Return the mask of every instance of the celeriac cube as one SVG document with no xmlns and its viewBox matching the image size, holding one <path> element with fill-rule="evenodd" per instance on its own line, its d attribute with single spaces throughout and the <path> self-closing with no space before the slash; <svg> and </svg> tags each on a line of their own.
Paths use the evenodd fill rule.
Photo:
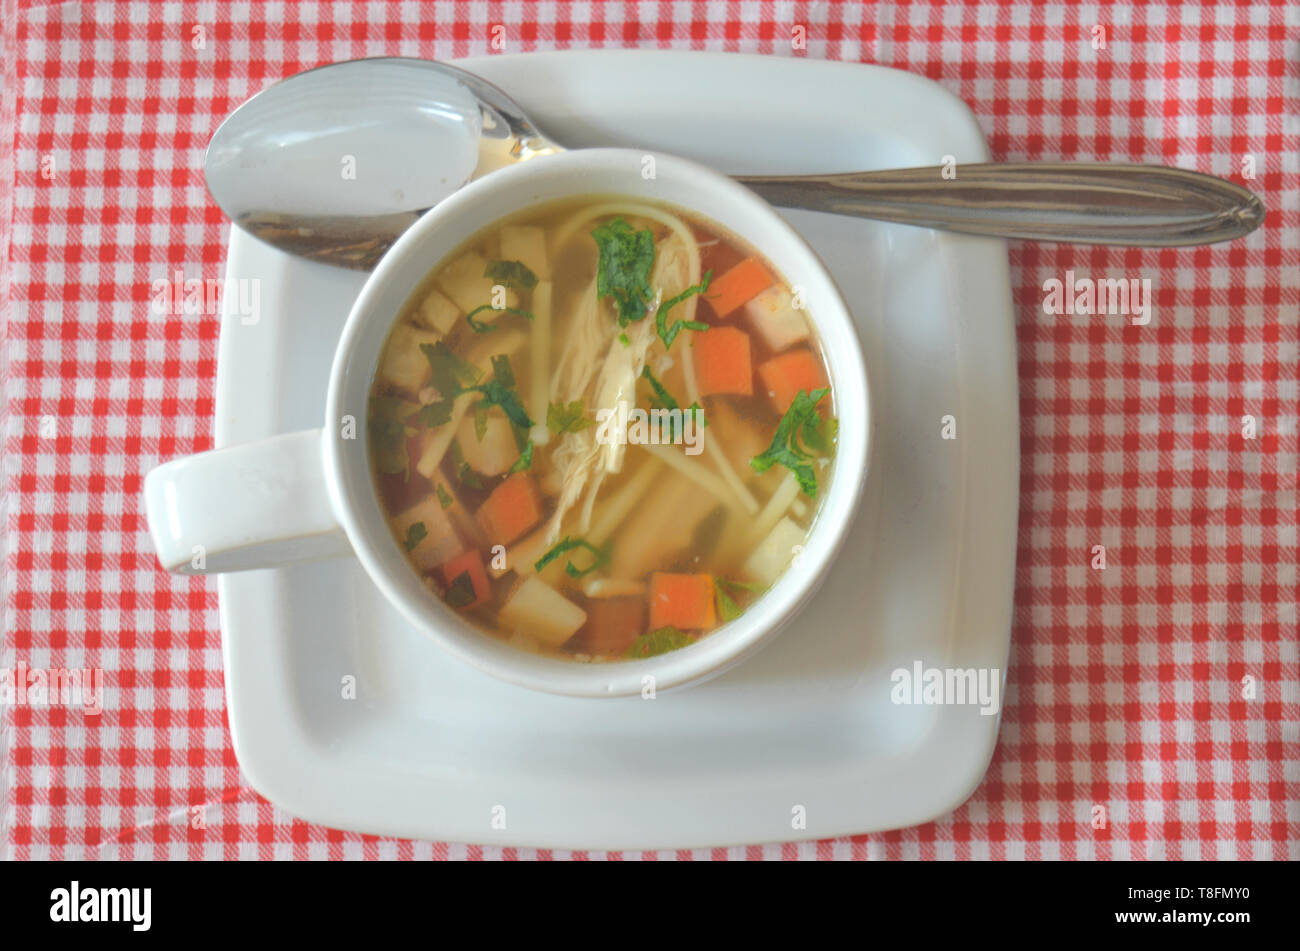
<svg viewBox="0 0 1300 951">
<path fill-rule="evenodd" d="M 769 585 L 778 580 L 792 560 L 795 550 L 806 542 L 806 532 L 788 517 L 782 517 L 768 535 L 752 551 L 744 566 L 745 573 L 763 584 Z"/>
<path fill-rule="evenodd" d="M 516 649 L 529 653 L 536 654 L 541 653 L 541 644 L 537 641 L 522 632 L 515 632 L 505 642 Z"/>
<path fill-rule="evenodd" d="M 537 226 L 508 225 L 501 228 L 500 237 L 501 259 L 518 261 L 524 264 L 541 280 L 550 279 L 551 273 L 544 230 Z"/>
<path fill-rule="evenodd" d="M 437 495 L 434 493 L 391 520 L 391 526 L 399 544 L 405 546 L 412 526 L 420 522 L 424 528 L 424 535 L 408 552 L 409 559 L 423 571 L 430 571 L 464 551 L 465 546 Z"/>
<path fill-rule="evenodd" d="M 470 251 L 444 267 L 436 278 L 438 289 L 444 294 L 463 312 L 467 313 L 483 305 L 495 305 L 492 292 L 495 282 L 484 274 L 487 264 L 486 259 L 478 252 Z M 514 307 L 518 305 L 518 296 L 513 289 L 506 289 L 503 306 Z M 475 318 L 489 323 L 497 318 L 492 311 L 483 311 Z"/>
<path fill-rule="evenodd" d="M 498 617 L 499 625 L 507 630 L 523 633 L 547 646 L 558 647 L 570 638 L 586 622 L 586 612 L 537 577 L 533 576 L 523 581 L 501 608 Z"/>
<path fill-rule="evenodd" d="M 744 305 L 746 317 L 750 326 L 764 341 L 771 350 L 780 352 L 795 343 L 808 339 L 809 325 L 803 313 L 794 307 L 793 297 L 788 289 L 778 284 L 764 290 Z"/>
<path fill-rule="evenodd" d="M 420 348 L 420 344 L 435 344 L 440 338 L 439 334 L 417 328 L 405 323 L 400 323 L 394 329 L 388 340 L 378 371 L 380 380 L 414 395 L 419 392 L 430 371 L 428 360 Z"/>
<path fill-rule="evenodd" d="M 444 335 L 450 333 L 461 313 L 459 308 L 447 297 L 435 289 L 431 289 L 414 313 L 412 318 L 422 326 Z"/>
<path fill-rule="evenodd" d="M 457 432 L 457 441 L 464 459 L 475 471 L 485 476 L 493 477 L 504 473 L 511 468 L 520 455 L 509 420 L 499 411 L 493 409 L 488 413 L 482 439 L 478 437 L 474 413 L 467 413 Z"/>
</svg>

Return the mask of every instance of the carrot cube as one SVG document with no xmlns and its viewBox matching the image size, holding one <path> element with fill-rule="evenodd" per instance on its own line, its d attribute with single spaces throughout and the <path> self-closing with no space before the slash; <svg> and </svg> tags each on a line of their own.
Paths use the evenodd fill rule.
<svg viewBox="0 0 1300 951">
<path fill-rule="evenodd" d="M 774 283 L 775 279 L 760 258 L 750 256 L 746 258 L 712 281 L 704 296 L 719 319 L 725 318 Z"/>
<path fill-rule="evenodd" d="M 653 572 L 649 582 L 649 629 L 653 631 L 669 625 L 684 631 L 712 629 L 716 624 L 715 596 L 713 578 L 707 574 L 684 574 Z"/>
<path fill-rule="evenodd" d="M 819 358 L 806 348 L 798 348 L 772 358 L 759 366 L 758 373 L 763 390 L 769 398 L 777 412 L 784 414 L 800 391 L 810 392 L 828 386 L 825 370 Z"/>
<path fill-rule="evenodd" d="M 697 381 L 701 395 L 727 394 L 752 395 L 754 385 L 749 334 L 733 327 L 719 326 L 696 334 L 692 341 L 695 358 Z"/>
<path fill-rule="evenodd" d="M 471 549 L 439 566 L 439 571 L 445 584 L 450 590 L 462 575 L 467 575 L 472 588 L 473 600 L 466 603 L 459 603 L 454 606 L 461 610 L 467 610 L 491 600 L 491 591 L 482 557 L 478 551 Z"/>
<path fill-rule="evenodd" d="M 533 478 L 527 472 L 519 472 L 509 477 L 494 489 L 477 511 L 476 516 L 491 545 L 509 544 L 523 535 L 543 518 L 542 500 Z"/>
</svg>

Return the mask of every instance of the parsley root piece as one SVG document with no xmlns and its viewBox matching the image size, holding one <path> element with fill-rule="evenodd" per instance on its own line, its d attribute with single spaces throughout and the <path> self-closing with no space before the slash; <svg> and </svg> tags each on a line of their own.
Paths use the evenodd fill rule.
<svg viewBox="0 0 1300 951">
<path fill-rule="evenodd" d="M 534 575 L 525 579 L 511 594 L 499 612 L 498 625 L 503 632 L 521 632 L 541 644 L 557 648 L 572 637 L 585 623 L 587 616 L 585 611 Z"/>
</svg>

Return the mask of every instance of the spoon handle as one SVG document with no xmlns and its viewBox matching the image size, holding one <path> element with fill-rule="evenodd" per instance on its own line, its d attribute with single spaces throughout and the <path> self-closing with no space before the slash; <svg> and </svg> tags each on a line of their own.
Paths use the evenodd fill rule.
<svg viewBox="0 0 1300 951">
<path fill-rule="evenodd" d="M 1068 163 L 996 163 L 952 166 L 947 179 L 939 167 L 803 176 L 737 176 L 737 180 L 777 206 L 852 215 L 904 224 L 1003 238 L 1142 247 L 1172 247 L 1209 244 L 1241 237 L 1256 229 L 1264 218 L 1264 205 L 1250 190 L 1214 176 L 1164 166 Z"/>
</svg>

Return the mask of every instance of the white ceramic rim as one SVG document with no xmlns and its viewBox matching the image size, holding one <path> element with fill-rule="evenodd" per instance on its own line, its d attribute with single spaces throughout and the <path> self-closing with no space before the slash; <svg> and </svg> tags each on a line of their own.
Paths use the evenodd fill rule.
<svg viewBox="0 0 1300 951">
<path fill-rule="evenodd" d="M 558 154 L 498 171 L 464 187 L 424 216 L 395 243 L 366 282 L 349 315 L 334 357 L 327 399 L 324 446 L 326 476 L 334 508 L 356 554 L 372 580 L 409 621 L 456 656 L 493 676 L 527 688 L 568 696 L 605 697 L 640 694 L 651 676 L 658 691 L 722 672 L 774 636 L 815 591 L 850 527 L 865 479 L 871 440 L 871 409 L 865 363 L 856 327 L 833 279 L 811 248 L 765 201 L 719 172 L 682 158 L 632 149 L 590 149 Z M 341 421 L 347 415 L 364 422 L 370 386 L 383 343 L 396 316 L 433 267 L 483 229 L 530 204 L 588 195 L 617 195 L 674 206 L 713 221 L 747 241 L 793 285 L 801 286 L 828 360 L 840 429 L 834 473 L 802 555 L 770 590 L 743 615 L 689 647 L 639 661 L 580 663 L 529 653 L 483 633 L 430 593 L 395 544 L 376 494 L 367 457 L 368 439 L 343 439 Z M 643 178 L 645 156 L 654 156 L 655 178 Z"/>
</svg>

